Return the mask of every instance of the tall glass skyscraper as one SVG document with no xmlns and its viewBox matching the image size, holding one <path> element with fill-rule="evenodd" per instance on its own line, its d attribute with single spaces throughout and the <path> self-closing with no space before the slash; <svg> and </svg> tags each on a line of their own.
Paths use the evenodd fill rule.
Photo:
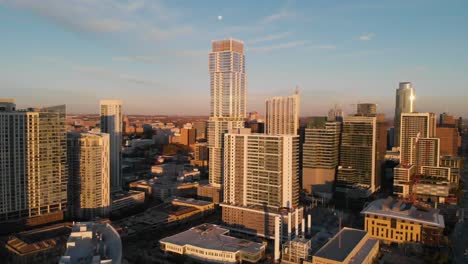
<svg viewBox="0 0 468 264">
<path fill-rule="evenodd" d="M 111 191 L 119 191 L 122 187 L 121 164 L 122 133 L 122 101 L 118 100 L 100 100 L 101 130 L 102 133 L 108 133 L 110 137 L 110 159 Z"/>
<path fill-rule="evenodd" d="M 401 118 L 401 114 L 406 113 L 411 113 L 415 111 L 414 107 L 415 91 L 412 86 L 411 82 L 401 82 L 398 89 L 396 91 L 396 98 L 395 113 L 394 122 L 395 132 L 394 136 L 395 146 L 398 147 L 400 146 L 400 136 Z"/>
<path fill-rule="evenodd" d="M 244 119 L 246 115 L 246 82 L 244 48 L 244 44 L 236 40 L 229 39 L 227 40 L 212 41 L 212 51 L 209 55 L 210 89 L 211 100 L 210 103 L 210 117 L 208 123 L 209 169 L 209 176 L 210 184 L 215 187 L 220 187 L 223 183 L 223 135 L 230 129 L 244 127 Z"/>
</svg>

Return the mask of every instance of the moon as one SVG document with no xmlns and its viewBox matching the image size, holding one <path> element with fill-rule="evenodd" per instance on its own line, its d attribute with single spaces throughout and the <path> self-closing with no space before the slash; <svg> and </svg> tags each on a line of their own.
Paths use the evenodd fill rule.
<svg viewBox="0 0 468 264">
<path fill-rule="evenodd" d="M 223 16 L 220 15 L 216 18 L 220 21 L 223 19 Z"/>
</svg>

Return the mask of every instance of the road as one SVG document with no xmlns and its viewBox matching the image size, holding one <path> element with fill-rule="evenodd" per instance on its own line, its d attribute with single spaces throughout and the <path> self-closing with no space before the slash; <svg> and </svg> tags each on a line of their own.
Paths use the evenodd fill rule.
<svg viewBox="0 0 468 264">
<path fill-rule="evenodd" d="M 460 219 L 455 228 L 453 232 L 452 240 L 454 249 L 454 263 L 468 263 L 468 256 L 463 255 L 468 251 L 468 192 L 468 157 L 467 153 L 468 147 L 468 135 L 465 135 L 463 139 L 463 153 L 465 156 L 464 171 L 462 177 L 464 183 L 464 191 L 462 199 L 462 204 L 459 212 L 460 216 Z"/>
</svg>

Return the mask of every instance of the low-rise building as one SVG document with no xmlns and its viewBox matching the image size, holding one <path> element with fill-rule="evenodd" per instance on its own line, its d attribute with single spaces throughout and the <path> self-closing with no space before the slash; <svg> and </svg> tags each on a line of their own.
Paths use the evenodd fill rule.
<svg viewBox="0 0 468 264">
<path fill-rule="evenodd" d="M 116 231 L 110 224 L 106 223 L 105 224 L 92 222 L 79 222 L 74 224 L 70 235 L 67 242 L 67 250 L 58 263 L 60 264 L 120 264 L 122 257 L 122 245 L 120 237 Z"/>
<path fill-rule="evenodd" d="M 8 263 L 28 264 L 31 263 L 40 264 L 53 263 L 57 263 L 65 249 L 67 238 L 71 231 L 71 223 L 61 223 L 63 224 L 58 224 L 26 231 L 11 235 L 5 243 L 6 259 L 2 259 Z"/>
<path fill-rule="evenodd" d="M 171 201 L 172 205 L 183 206 L 192 207 L 197 209 L 201 211 L 202 212 L 209 211 L 213 211 L 214 209 L 214 203 L 206 201 L 198 200 L 192 198 L 174 197 Z"/>
<path fill-rule="evenodd" d="M 125 191 L 117 192 L 112 194 L 111 198 L 112 202 L 111 211 L 112 213 L 116 213 L 122 211 L 130 209 L 135 206 L 143 204 L 145 200 L 145 193 L 141 191 L 131 190 L 127 191 L 129 192 Z"/>
<path fill-rule="evenodd" d="M 379 248 L 379 241 L 371 237 L 367 231 L 349 228 L 343 228 L 330 240 L 313 256 L 312 261 L 313 264 L 372 264 L 378 254 Z"/>
<path fill-rule="evenodd" d="M 266 245 L 236 238 L 228 235 L 229 230 L 216 225 L 205 223 L 178 234 L 160 240 L 161 248 L 164 251 L 187 256 L 203 262 L 226 263 L 252 262 L 253 263 L 257 262 L 264 258 Z"/>
<path fill-rule="evenodd" d="M 186 170 L 180 171 L 178 176 L 177 177 L 177 181 L 182 182 L 189 182 L 197 180 L 201 179 L 200 178 L 200 172 L 198 169 L 194 169 L 192 170 Z"/>
<path fill-rule="evenodd" d="M 440 243 L 445 225 L 443 216 L 439 214 L 439 210 L 431 208 L 419 209 L 411 203 L 407 203 L 401 200 L 397 201 L 390 197 L 386 199 L 381 199 L 373 201 L 360 212 L 365 215 L 365 230 L 369 232 L 370 236 L 381 240 L 388 243 L 394 242 L 394 243 L 417 242 L 431 246 L 438 246 Z"/>
<path fill-rule="evenodd" d="M 283 244 L 282 252 L 282 256 L 281 263 L 290 264 L 297 263 L 299 264 L 306 260 L 308 260 L 309 254 L 311 247 L 311 239 L 306 239 L 302 237 L 295 237 L 294 239 L 290 240 Z"/>
</svg>

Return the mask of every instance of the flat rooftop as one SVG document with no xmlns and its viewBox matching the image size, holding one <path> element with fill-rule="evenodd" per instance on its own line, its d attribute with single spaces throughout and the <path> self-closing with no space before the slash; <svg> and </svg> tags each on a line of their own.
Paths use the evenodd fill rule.
<svg viewBox="0 0 468 264">
<path fill-rule="evenodd" d="M 179 202 L 188 204 L 198 206 L 205 206 L 209 205 L 214 203 L 206 201 L 194 199 L 192 198 L 174 197 L 171 201 L 172 202 Z"/>
<path fill-rule="evenodd" d="M 366 236 L 367 232 L 363 230 L 354 229 L 348 228 L 344 228 L 324 245 L 314 256 L 331 260 L 340 262 L 344 261 L 361 240 Z"/>
<path fill-rule="evenodd" d="M 213 224 L 207 223 L 200 225 L 183 232 L 160 240 L 161 243 L 169 243 L 181 246 L 190 245 L 197 247 L 215 250 L 233 252 L 243 251 L 248 253 L 255 254 L 262 250 L 264 246 L 260 243 L 250 241 L 233 237 L 227 235 L 229 230 Z"/>
<path fill-rule="evenodd" d="M 407 203 L 400 201 L 396 201 L 392 199 L 386 198 L 388 199 L 382 199 L 376 200 L 372 202 L 365 208 L 361 212 L 361 214 L 370 214 L 410 221 L 439 227 L 443 228 L 445 227 L 444 220 L 443 216 L 439 214 L 439 210 L 435 209 L 429 209 L 426 211 L 419 210 L 411 203 Z"/>
</svg>

